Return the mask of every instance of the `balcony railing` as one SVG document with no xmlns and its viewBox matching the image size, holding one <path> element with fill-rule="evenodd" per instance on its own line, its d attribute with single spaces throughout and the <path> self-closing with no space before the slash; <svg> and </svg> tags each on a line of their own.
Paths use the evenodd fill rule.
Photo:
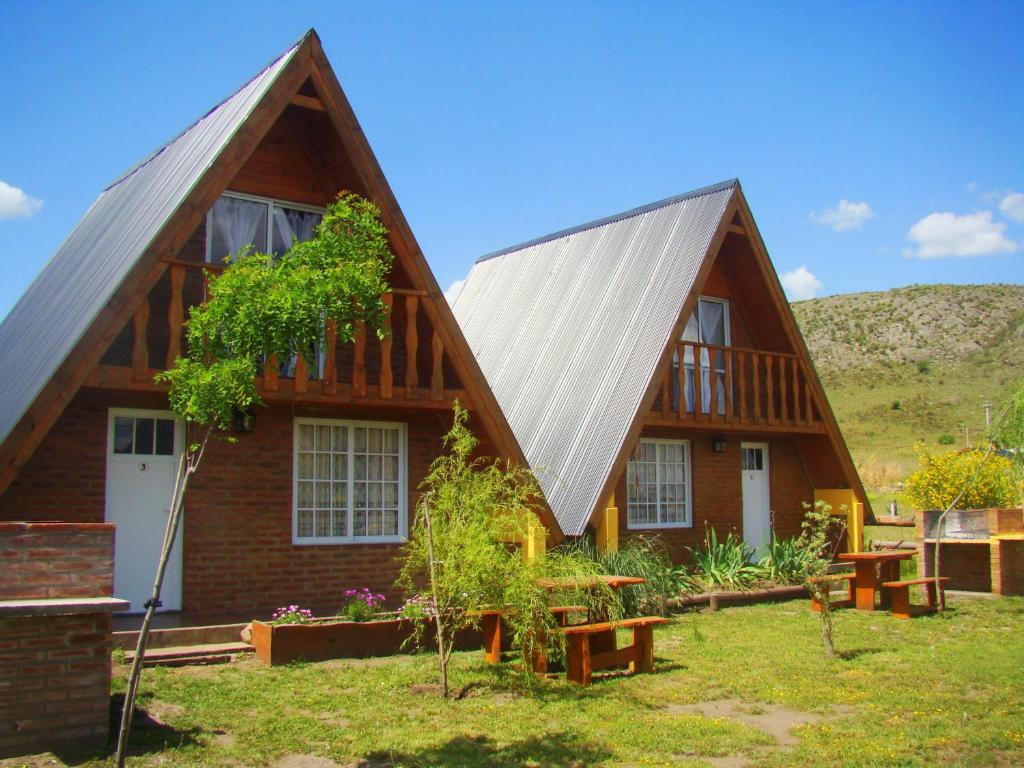
<svg viewBox="0 0 1024 768">
<path fill-rule="evenodd" d="M 679 341 L 673 356 L 673 361 L 664 375 L 660 391 L 648 420 L 657 423 L 706 423 L 744 425 L 761 425 L 774 428 L 793 427 L 818 431 L 821 417 L 815 409 L 810 384 L 799 357 L 791 354 Z"/>
</svg>

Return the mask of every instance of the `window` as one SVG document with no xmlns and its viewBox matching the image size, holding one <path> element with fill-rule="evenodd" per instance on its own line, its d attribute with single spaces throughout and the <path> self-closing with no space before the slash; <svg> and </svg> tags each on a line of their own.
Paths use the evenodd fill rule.
<svg viewBox="0 0 1024 768">
<path fill-rule="evenodd" d="M 322 211 L 316 208 L 235 193 L 225 193 L 214 205 L 208 215 L 207 224 L 207 262 L 214 263 L 233 257 L 246 246 L 251 245 L 259 252 L 280 256 L 291 246 L 293 239 L 304 241 L 311 238 L 317 225 L 322 217 Z"/>
<path fill-rule="evenodd" d="M 172 456 L 175 452 L 175 420 L 169 419 L 148 417 L 114 416 L 113 453 L 121 454 Z"/>
<path fill-rule="evenodd" d="M 731 344 L 729 321 L 729 306 L 727 300 L 701 296 L 698 300 L 697 308 L 688 320 L 680 340 L 686 342 L 695 342 L 724 348 Z M 718 409 L 719 414 L 724 414 L 726 405 L 725 390 L 725 354 L 723 350 L 700 349 L 701 369 L 701 408 L 703 413 L 710 413 L 712 380 L 715 384 Z M 686 412 L 693 412 L 695 407 L 694 376 L 694 350 L 688 347 L 684 349 L 685 395 Z M 678 409 L 678 375 L 673 377 L 673 406 Z M 673 366 L 678 370 L 678 354 L 674 354 Z"/>
<path fill-rule="evenodd" d="M 689 441 L 640 439 L 627 466 L 627 523 L 629 528 L 690 527 L 692 523 L 690 493 Z"/>
<path fill-rule="evenodd" d="M 293 544 L 308 544 L 401 541 L 407 531 L 406 429 L 404 424 L 316 419 L 296 419 L 294 437 Z"/>
</svg>

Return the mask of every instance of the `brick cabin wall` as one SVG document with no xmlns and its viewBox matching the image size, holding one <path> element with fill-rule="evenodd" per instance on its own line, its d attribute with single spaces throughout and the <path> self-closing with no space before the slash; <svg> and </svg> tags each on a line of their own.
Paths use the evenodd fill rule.
<svg viewBox="0 0 1024 768">
<path fill-rule="evenodd" d="M 690 440 L 693 526 L 684 528 L 650 529 L 629 529 L 627 522 L 627 493 L 625 473 L 619 479 L 615 492 L 619 513 L 620 541 L 624 543 L 635 536 L 658 536 L 675 562 L 686 562 L 689 558 L 687 547 L 695 548 L 704 542 L 705 526 L 713 527 L 721 538 L 731 531 L 742 537 L 742 495 L 740 461 L 740 442 L 768 442 L 770 502 L 775 530 L 780 537 L 797 536 L 803 516 L 803 502 L 813 502 L 813 486 L 803 466 L 799 453 L 791 440 L 784 436 L 726 434 L 726 451 L 718 454 L 712 449 L 712 432 L 648 427 L 643 430 L 642 437 Z"/>
<path fill-rule="evenodd" d="M 258 408 L 254 433 L 238 436 L 237 443 L 213 442 L 188 491 L 183 527 L 183 611 L 199 614 L 267 615 L 280 604 L 299 603 L 321 611 L 336 610 L 346 588 L 367 586 L 396 602 L 401 596 L 393 584 L 399 572 L 399 544 L 291 545 L 293 420 L 295 416 L 404 422 L 408 430 L 408 508 L 411 521 L 419 486 L 431 462 L 442 450 L 441 438 L 451 425 L 451 414 L 445 410 L 294 406 Z M 105 513 L 107 414 L 110 407 L 166 409 L 166 399 L 160 395 L 85 389 L 79 392 L 0 500 L 0 520 L 61 520 L 73 522 L 103 522 Z M 471 427 L 481 440 L 480 454 L 495 455 L 480 423 L 473 417 Z"/>
<path fill-rule="evenodd" d="M 0 618 L 0 758 L 60 749 L 100 745 L 106 740 L 109 726 L 111 657 L 111 623 L 109 614 L 50 615 Z M 0 560 L 4 565 L 0 588 L 0 600 L 38 598 L 111 596 L 113 587 L 113 525 L 0 523 Z"/>
</svg>

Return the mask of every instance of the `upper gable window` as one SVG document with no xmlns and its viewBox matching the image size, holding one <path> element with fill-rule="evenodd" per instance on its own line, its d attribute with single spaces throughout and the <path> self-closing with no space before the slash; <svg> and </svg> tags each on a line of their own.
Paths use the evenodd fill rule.
<svg viewBox="0 0 1024 768">
<path fill-rule="evenodd" d="M 219 198 L 208 214 L 207 225 L 207 262 L 217 263 L 233 257 L 245 247 L 250 246 L 260 253 L 271 253 L 277 257 L 286 252 L 294 240 L 303 241 L 310 239 L 322 216 L 322 210 L 312 207 L 236 193 L 226 193 Z"/>
</svg>

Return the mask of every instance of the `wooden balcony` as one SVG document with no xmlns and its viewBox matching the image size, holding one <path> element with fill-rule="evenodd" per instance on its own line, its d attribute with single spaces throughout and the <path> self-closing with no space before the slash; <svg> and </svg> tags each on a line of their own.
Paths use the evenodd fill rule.
<svg viewBox="0 0 1024 768">
<path fill-rule="evenodd" d="M 320 360 L 308 360 L 301 354 L 286 370 L 272 357 L 264 364 L 264 374 L 255 381 L 266 402 L 356 403 L 448 409 L 456 397 L 468 406 L 468 400 L 446 358 L 443 341 L 427 320 L 421 306 L 426 291 L 396 288 L 382 298 L 385 304 L 384 339 L 360 329 L 353 343 L 338 343 L 334 329 L 328 325 Z M 158 391 L 166 388 L 153 382 L 153 377 L 184 353 L 183 323 L 190 307 L 206 299 L 206 272 L 219 272 L 223 267 L 197 262 L 167 259 L 169 266 L 165 276 L 136 311 L 132 321 L 85 383 L 89 386 Z"/>
<path fill-rule="evenodd" d="M 687 342 L 679 342 L 672 361 L 662 380 L 660 391 L 644 423 L 653 426 L 705 426 L 719 430 L 745 430 L 819 433 L 824 431 L 824 426 L 816 409 L 804 366 L 796 355 L 791 354 Z"/>
</svg>

